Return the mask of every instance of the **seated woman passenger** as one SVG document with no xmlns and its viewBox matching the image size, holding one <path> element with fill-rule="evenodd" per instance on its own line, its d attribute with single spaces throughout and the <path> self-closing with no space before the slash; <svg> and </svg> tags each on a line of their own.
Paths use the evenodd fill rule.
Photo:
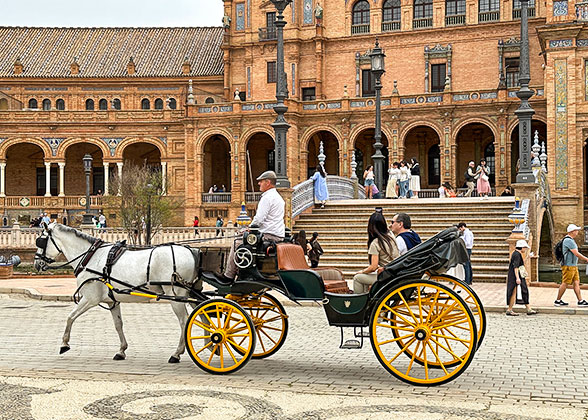
<svg viewBox="0 0 588 420">
<path fill-rule="evenodd" d="M 378 273 L 383 267 L 399 256 L 398 248 L 394 237 L 389 230 L 385 219 L 381 211 L 376 211 L 370 217 L 368 224 L 368 254 L 369 266 L 355 274 L 353 284 L 354 293 L 358 294 L 368 292 L 370 286 L 376 282 Z"/>
</svg>

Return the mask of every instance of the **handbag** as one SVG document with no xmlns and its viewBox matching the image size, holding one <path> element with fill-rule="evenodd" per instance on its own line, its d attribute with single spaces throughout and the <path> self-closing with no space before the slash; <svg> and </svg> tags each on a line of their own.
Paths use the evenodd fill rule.
<svg viewBox="0 0 588 420">
<path fill-rule="evenodd" d="M 518 301 L 522 301 L 522 289 L 521 285 L 517 285 L 517 289 L 516 300 Z"/>
<path fill-rule="evenodd" d="M 489 177 L 485 174 L 481 174 L 481 179 L 484 181 L 488 181 L 489 179 Z"/>
<path fill-rule="evenodd" d="M 528 273 L 524 265 L 523 265 L 519 267 L 519 277 L 526 279 L 528 277 Z"/>
</svg>

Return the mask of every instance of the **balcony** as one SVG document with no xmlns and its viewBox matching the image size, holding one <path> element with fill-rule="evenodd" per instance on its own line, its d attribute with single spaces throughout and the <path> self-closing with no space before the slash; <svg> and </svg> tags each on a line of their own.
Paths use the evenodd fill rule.
<svg viewBox="0 0 588 420">
<path fill-rule="evenodd" d="M 384 32 L 399 31 L 401 28 L 401 22 L 399 21 L 390 21 L 386 22 L 382 22 L 382 32 Z"/>
<path fill-rule="evenodd" d="M 43 209 L 85 209 L 85 196 L 52 196 L 48 197 L 42 196 L 8 196 L 0 198 L 0 208 L 29 208 L 34 209 L 38 208 Z M 91 208 L 101 207 L 105 204 L 103 201 L 104 196 L 91 196 Z"/>
<path fill-rule="evenodd" d="M 521 17 L 521 9 L 513 9 L 513 13 L 512 18 L 515 19 L 520 19 Z M 535 17 L 535 7 L 528 7 L 528 17 L 531 18 Z"/>
<path fill-rule="evenodd" d="M 231 203 L 231 193 L 229 192 L 227 193 L 202 193 L 202 203 Z"/>
<path fill-rule="evenodd" d="M 575 8 L 576 6 L 576 12 L 577 20 L 580 21 L 588 21 L 588 2 L 582 2 L 580 3 L 576 3 Z"/>
<path fill-rule="evenodd" d="M 267 27 L 259 28 L 259 41 L 273 41 L 277 40 L 277 28 L 275 27 L 269 26 L 271 27 Z"/>
<path fill-rule="evenodd" d="M 433 27 L 433 19 L 432 17 L 430 18 L 425 18 L 413 19 L 413 29 L 416 29 L 429 28 Z"/>
<path fill-rule="evenodd" d="M 352 35 L 361 34 L 366 34 L 370 33 L 370 25 L 368 24 L 363 24 L 359 25 L 352 25 L 351 29 L 351 33 Z"/>
<path fill-rule="evenodd" d="M 497 11 L 480 12 L 478 16 L 478 21 L 479 23 L 492 22 L 496 22 L 500 20 L 500 10 L 495 10 Z"/>
<path fill-rule="evenodd" d="M 463 15 L 456 15 L 446 16 L 445 19 L 445 25 L 448 26 L 454 26 L 465 25 L 466 21 L 466 17 L 464 13 Z"/>
</svg>

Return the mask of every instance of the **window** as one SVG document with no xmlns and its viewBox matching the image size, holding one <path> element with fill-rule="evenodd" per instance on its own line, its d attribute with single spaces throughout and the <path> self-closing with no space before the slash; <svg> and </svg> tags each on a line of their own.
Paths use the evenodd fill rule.
<svg viewBox="0 0 588 420">
<path fill-rule="evenodd" d="M 85 109 L 88 110 L 94 110 L 95 105 L 93 100 L 91 99 L 87 99 L 85 105 Z"/>
<path fill-rule="evenodd" d="M 270 61 L 272 62 L 267 62 L 267 83 L 276 83 L 277 81 L 277 65 L 275 61 Z"/>
<path fill-rule="evenodd" d="M 428 182 L 429 186 L 434 185 L 440 185 L 440 148 L 438 144 L 431 146 L 428 152 Z"/>
<path fill-rule="evenodd" d="M 383 19 L 382 17 L 383 22 L 395 22 L 401 20 L 401 5 L 400 0 L 385 0 L 383 7 Z"/>
<path fill-rule="evenodd" d="M 521 15 L 521 5 L 520 0 L 514 0 L 513 5 L 513 19 L 520 19 Z M 528 5 L 528 17 L 531 17 L 530 18 L 535 16 L 535 0 L 529 0 Z"/>
<path fill-rule="evenodd" d="M 370 25 L 370 8 L 369 4 L 367 0 L 360 0 L 353 6 L 352 19 L 352 25 Z"/>
<path fill-rule="evenodd" d="M 141 109 L 145 110 L 149 110 L 150 108 L 150 103 L 149 99 L 145 98 L 141 100 Z"/>
<path fill-rule="evenodd" d="M 107 110 L 108 108 L 108 104 L 106 99 L 100 99 L 99 102 L 99 110 Z"/>
<path fill-rule="evenodd" d="M 177 109 L 177 102 L 175 98 L 169 98 L 168 101 L 168 107 L 173 110 Z"/>
<path fill-rule="evenodd" d="M 208 97 L 205 99 L 205 103 L 207 104 L 211 104 L 215 102 L 213 98 L 212 97 Z"/>
<path fill-rule="evenodd" d="M 120 110 L 121 108 L 121 103 L 120 99 L 116 98 L 111 101 L 111 107 L 116 110 Z"/>
<path fill-rule="evenodd" d="M 446 16 L 448 16 L 465 15 L 466 11 L 466 4 L 465 0 L 446 0 Z"/>
<path fill-rule="evenodd" d="M 271 27 L 275 28 L 276 14 L 276 12 L 270 12 L 266 13 L 266 27 L 270 28 Z"/>
<path fill-rule="evenodd" d="M 495 149 L 494 144 L 493 142 L 488 144 L 485 148 L 484 153 L 484 158 L 486 161 L 488 168 L 490 169 L 489 180 L 490 183 L 493 184 L 495 183 Z"/>
<path fill-rule="evenodd" d="M 302 100 L 305 101 L 312 101 L 316 99 L 315 87 L 309 87 L 307 88 L 302 88 Z"/>
<path fill-rule="evenodd" d="M 507 88 L 514 88 L 519 86 L 519 80 L 518 82 L 519 75 L 520 57 L 511 57 L 509 58 L 505 58 L 506 83 Z"/>
<path fill-rule="evenodd" d="M 51 110 L 51 101 L 48 99 L 44 99 L 42 102 L 43 111 L 44 110 Z"/>
<path fill-rule="evenodd" d="M 157 98 L 154 103 L 155 110 L 156 109 L 163 109 L 163 100 L 161 98 Z"/>
<path fill-rule="evenodd" d="M 36 168 L 36 184 L 37 196 L 43 196 L 46 191 L 46 169 L 44 166 Z M 50 192 L 52 196 L 58 196 L 58 167 L 54 165 L 51 165 L 50 172 Z"/>
<path fill-rule="evenodd" d="M 59 110 L 65 110 L 65 103 L 63 99 L 58 99 L 56 102 L 56 109 Z"/>
<path fill-rule="evenodd" d="M 446 73 L 446 63 L 440 64 L 431 64 L 431 92 L 444 92 Z"/>
<path fill-rule="evenodd" d="M 433 16 L 433 5 L 432 0 L 414 0 L 414 19 L 431 19 Z"/>
<path fill-rule="evenodd" d="M 369 68 L 362 70 L 362 97 L 370 97 L 375 96 L 375 77 Z"/>
<path fill-rule="evenodd" d="M 479 0 L 479 13 L 491 12 L 495 11 L 499 11 L 499 0 Z"/>
<path fill-rule="evenodd" d="M 33 109 L 37 109 L 38 107 L 38 103 L 36 99 L 32 98 L 31 98 L 28 103 L 28 108 Z"/>
</svg>

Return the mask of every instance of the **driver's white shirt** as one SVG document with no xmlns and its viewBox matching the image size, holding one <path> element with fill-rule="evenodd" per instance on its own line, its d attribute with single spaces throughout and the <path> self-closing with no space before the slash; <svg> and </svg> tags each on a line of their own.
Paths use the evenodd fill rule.
<svg viewBox="0 0 588 420">
<path fill-rule="evenodd" d="M 284 222 L 285 206 L 285 202 L 278 192 L 276 188 L 271 188 L 262 194 L 257 209 L 256 214 L 251 224 L 259 226 L 259 232 L 270 234 L 283 238 L 285 235 L 285 226 Z"/>
</svg>

